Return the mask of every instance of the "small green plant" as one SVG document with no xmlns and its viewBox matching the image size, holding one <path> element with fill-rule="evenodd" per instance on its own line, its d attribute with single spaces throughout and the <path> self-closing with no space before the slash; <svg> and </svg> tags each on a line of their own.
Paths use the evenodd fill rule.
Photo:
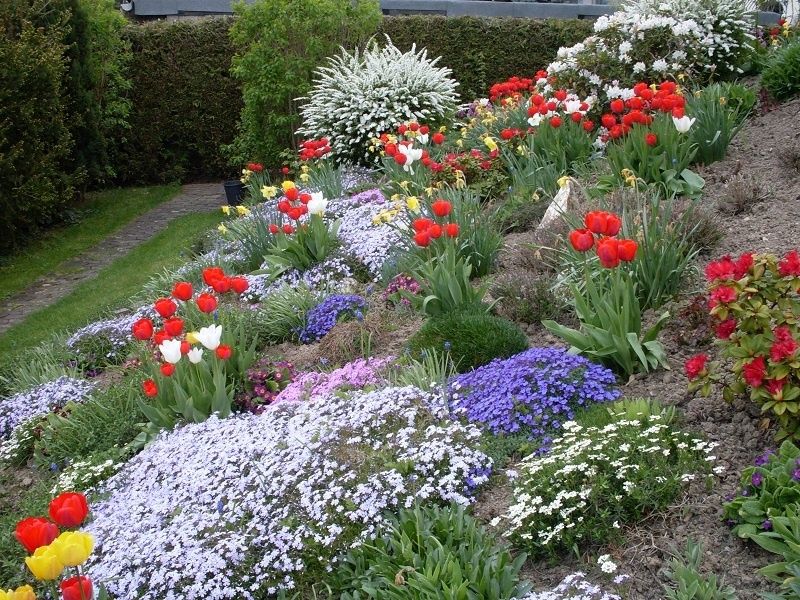
<svg viewBox="0 0 800 600">
<path fill-rule="evenodd" d="M 551 198 L 558 192 L 558 180 L 565 172 L 545 157 L 535 151 L 533 136 L 528 136 L 525 143 L 516 148 L 504 145 L 500 155 L 507 171 L 511 177 L 511 186 L 513 195 L 531 200 L 536 195 L 540 197 Z M 521 148 L 521 153 L 517 150 Z"/>
<path fill-rule="evenodd" d="M 307 168 L 308 182 L 309 189 L 320 191 L 327 198 L 339 198 L 343 197 L 345 192 L 344 183 L 344 174 L 341 166 L 334 164 L 332 160 L 328 159 L 315 160 L 311 166 L 304 166 L 300 168 Z"/>
<path fill-rule="evenodd" d="M 393 386 L 405 386 L 410 385 L 423 390 L 427 390 L 439 386 L 443 389 L 448 379 L 453 376 L 456 372 L 450 353 L 442 349 L 430 348 L 423 353 L 418 359 L 409 352 L 398 361 L 390 372 L 389 379 Z"/>
<path fill-rule="evenodd" d="M 498 314 L 513 321 L 531 324 L 540 322 L 546 319 L 556 320 L 564 317 L 568 307 L 566 300 L 553 292 L 553 280 L 543 274 L 525 271 L 514 273 L 501 277 L 492 284 L 491 293 L 493 297 L 498 298 L 497 309 Z"/>
<path fill-rule="evenodd" d="M 11 395 L 25 391 L 43 383 L 57 379 L 62 376 L 79 377 L 80 369 L 70 361 L 72 354 L 66 344 L 66 336 L 56 334 L 44 342 L 17 355 L 9 360 L 0 371 L 0 395 Z"/>
<path fill-rule="evenodd" d="M 226 222 L 226 233 L 224 234 L 227 239 L 235 240 L 240 248 L 244 269 L 249 272 L 257 270 L 264 261 L 264 256 L 269 253 L 276 244 L 276 235 L 269 226 L 274 225 L 281 229 L 284 223 L 283 215 L 271 204 L 267 204 L 260 207 L 249 215 L 243 218 L 236 219 Z"/>
<path fill-rule="evenodd" d="M 308 311 L 318 305 L 322 299 L 320 295 L 311 291 L 305 284 L 295 286 L 285 285 L 269 295 L 260 305 L 255 312 L 255 325 L 259 337 L 269 343 L 276 344 L 297 338 L 298 332 L 304 328 Z"/>
<path fill-rule="evenodd" d="M 697 91 L 694 95 L 687 95 L 687 113 L 696 119 L 690 131 L 692 139 L 696 145 L 697 151 L 693 159 L 696 164 L 709 165 L 724 158 L 728 147 L 733 138 L 738 134 L 755 102 L 755 95 L 745 87 L 737 84 L 720 84 L 716 83 Z"/>
<path fill-rule="evenodd" d="M 522 554 L 514 558 L 506 548 L 498 544 L 460 505 L 446 507 L 427 506 L 401 510 L 398 517 L 393 517 L 391 525 L 387 532 L 375 540 L 363 544 L 346 555 L 331 578 L 332 595 L 343 600 L 365 600 L 370 597 L 388 600 L 404 600 L 411 598 L 422 600 L 440 600 L 444 598 L 480 598 L 486 600 L 509 600 L 524 596 L 529 590 L 529 584 L 519 582 L 519 573 L 526 556 Z"/>
<path fill-rule="evenodd" d="M 792 97 L 800 93 L 800 40 L 796 40 L 791 43 L 777 50 L 770 58 L 762 73 L 762 85 L 772 97 L 778 100 L 784 100 Z"/>
<path fill-rule="evenodd" d="M 465 372 L 485 364 L 496 358 L 507 358 L 528 349 L 527 338 L 522 330 L 512 322 L 483 312 L 457 311 L 430 318 L 409 341 L 409 346 L 412 356 L 419 356 L 431 350 L 444 350 L 449 353 L 452 361 L 458 372 Z"/>
<path fill-rule="evenodd" d="M 737 600 L 736 590 L 719 581 L 715 574 L 703 575 L 698 571 L 702 558 L 703 546 L 689 539 L 683 555 L 673 557 L 670 562 L 665 574 L 672 584 L 664 587 L 667 599 L 672 600 Z"/>
<path fill-rule="evenodd" d="M 735 174 L 725 185 L 724 193 L 717 203 L 717 207 L 721 212 L 731 215 L 741 215 L 752 211 L 756 205 L 768 199 L 771 194 L 765 180 L 756 175 Z"/>
</svg>

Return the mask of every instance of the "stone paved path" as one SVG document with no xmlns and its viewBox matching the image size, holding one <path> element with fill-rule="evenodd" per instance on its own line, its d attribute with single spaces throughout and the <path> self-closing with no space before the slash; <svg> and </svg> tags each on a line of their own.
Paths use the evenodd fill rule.
<svg viewBox="0 0 800 600">
<path fill-rule="evenodd" d="M 4 300 L 0 306 L 0 333 L 21 322 L 29 315 L 56 302 L 70 293 L 80 284 L 96 276 L 100 270 L 165 229 L 172 220 L 192 213 L 209 212 L 225 203 L 222 183 L 185 184 L 177 196 L 141 215 L 85 252 L 59 266 L 59 271 L 66 271 L 56 276 L 44 276 L 35 281 L 26 289 Z"/>
</svg>

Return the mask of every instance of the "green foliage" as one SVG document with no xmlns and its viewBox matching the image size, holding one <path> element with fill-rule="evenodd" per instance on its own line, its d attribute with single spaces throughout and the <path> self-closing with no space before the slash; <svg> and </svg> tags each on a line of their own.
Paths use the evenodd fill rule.
<svg viewBox="0 0 800 600">
<path fill-rule="evenodd" d="M 270 343 L 279 343 L 297 338 L 297 334 L 306 324 L 305 317 L 308 311 L 317 305 L 322 299 L 319 295 L 313 292 L 306 286 L 301 284 L 295 287 L 286 285 L 268 296 L 261 304 L 256 312 L 256 322 L 258 337 Z"/>
<path fill-rule="evenodd" d="M 226 222 L 227 232 L 224 237 L 232 240 L 236 240 L 240 246 L 244 269 L 249 272 L 257 270 L 263 262 L 265 255 L 269 253 L 276 243 L 276 235 L 270 231 L 270 225 L 274 224 L 281 228 L 284 220 L 283 214 L 278 211 L 273 202 L 260 208 L 244 218 L 237 218 Z"/>
<path fill-rule="evenodd" d="M 0 395 L 11 395 L 28 390 L 44 383 L 55 380 L 62 376 L 79 377 L 79 370 L 69 363 L 72 354 L 66 345 L 66 337 L 62 335 L 53 335 L 48 339 L 5 361 L 0 372 Z"/>
<path fill-rule="evenodd" d="M 496 358 L 507 358 L 528 349 L 528 341 L 523 331 L 515 324 L 502 318 L 482 312 L 467 312 L 457 311 L 430 318 L 408 342 L 413 357 L 432 350 L 449 351 L 450 357 L 458 372 L 465 372 L 486 364 Z"/>
<path fill-rule="evenodd" d="M 458 246 L 458 256 L 469 262 L 472 268 L 470 278 L 483 277 L 491 272 L 495 266 L 496 258 L 503 244 L 503 238 L 493 214 L 487 212 L 481 204 L 479 197 L 469 189 L 461 190 L 447 188 L 439 191 L 440 197 L 452 202 L 452 211 L 448 218 L 459 225 Z"/>
<path fill-rule="evenodd" d="M 288 234 L 281 230 L 274 236 L 275 244 L 269 248 L 263 258 L 267 266 L 265 271 L 274 278 L 290 269 L 304 271 L 311 266 L 322 262 L 338 244 L 337 235 L 340 223 L 339 219 L 329 224 L 321 214 L 311 214 L 309 220 L 302 225 L 298 225 L 294 233 Z"/>
<path fill-rule="evenodd" d="M 341 45 L 351 48 L 360 44 L 374 33 L 380 19 L 379 3 L 374 0 L 259 0 L 250 4 L 240 3 L 235 6 L 237 17 L 230 31 L 231 38 L 238 49 L 233 61 L 232 73 L 243 85 L 243 106 L 237 139 L 226 149 L 232 160 L 239 163 L 255 160 L 273 166 L 281 150 L 292 144 L 292 135 L 299 125 L 297 99 L 310 91 L 313 71 Z"/>
<path fill-rule="evenodd" d="M 673 406 L 665 406 L 658 400 L 651 398 L 633 397 L 635 398 L 624 398 L 611 404 L 596 404 L 583 410 L 575 419 L 583 426 L 603 427 L 618 420 L 634 420 L 649 422 L 655 419 L 667 425 L 671 425 L 677 419 L 677 409 Z"/>
<path fill-rule="evenodd" d="M 317 160 L 314 164 L 310 165 L 308 173 L 309 177 L 308 185 L 309 189 L 322 192 L 324 197 L 332 199 L 344 197 L 345 190 L 344 187 L 343 170 L 341 166 L 334 165 L 331 160 Z"/>
<path fill-rule="evenodd" d="M 206 19 L 194 21 L 158 22 L 127 28 L 125 35 L 132 48 L 130 71 L 132 75 L 130 130 L 119 142 L 117 150 L 121 158 L 116 166 L 119 182 L 128 184 L 144 182 L 169 182 L 196 178 L 223 177 L 240 172 L 229 169 L 219 147 L 232 141 L 236 131 L 237 114 L 241 103 L 241 87 L 229 74 L 234 48 L 228 36 L 232 19 Z"/>
<path fill-rule="evenodd" d="M 772 526 L 772 531 L 763 531 L 750 537 L 765 550 L 780 555 L 784 561 L 771 564 L 758 570 L 758 572 L 774 582 L 781 584 L 781 595 L 765 594 L 763 598 L 770 600 L 779 598 L 796 599 L 800 590 L 800 534 L 800 516 L 795 509 L 790 507 L 786 510 L 786 515 L 775 517 L 771 520 Z"/>
<path fill-rule="evenodd" d="M 74 146 L 69 127 L 69 105 L 64 81 L 68 72 L 65 58 L 69 11 L 63 4 L 39 0 L 9 0 L 0 4 L 0 130 L 0 252 L 21 245 L 30 234 L 40 227 L 58 221 L 60 211 L 74 196 L 75 173 L 68 171 L 68 163 Z"/>
<path fill-rule="evenodd" d="M 461 506 L 453 505 L 449 507 L 419 507 L 401 510 L 398 517 L 393 517 L 389 531 L 374 541 L 365 543 L 348 553 L 330 579 L 332 595 L 343 600 L 365 600 L 369 598 L 435 600 L 467 598 L 481 598 L 487 600 L 507 600 L 524 596 L 529 590 L 529 586 L 519 582 L 519 572 L 526 558 L 523 553 L 514 560 L 509 551 L 491 538 Z"/>
<path fill-rule="evenodd" d="M 137 407 L 136 398 L 139 388 L 139 381 L 126 380 L 105 390 L 96 392 L 84 403 L 68 403 L 62 412 L 48 414 L 41 426 L 41 431 L 35 443 L 35 454 L 39 462 L 46 465 L 55 464 L 62 465 L 79 460 L 91 454 L 106 451 L 116 447 L 122 448 L 131 442 L 139 432 L 144 417 Z"/>
<path fill-rule="evenodd" d="M 713 84 L 700 90 L 696 94 L 687 96 L 687 113 L 696 119 L 690 131 L 692 138 L 698 147 L 693 160 L 697 164 L 708 165 L 723 158 L 731 141 L 738 133 L 755 103 L 755 93 L 740 84 Z"/>
<path fill-rule="evenodd" d="M 589 20 L 567 19 L 547 19 L 455 17 L 425 15 L 385 17 L 379 33 L 388 34 L 396 46 L 402 50 L 409 50 L 415 42 L 418 48 L 425 47 L 431 57 L 441 56 L 440 65 L 452 69 L 454 78 L 459 82 L 459 93 L 464 101 L 485 97 L 491 84 L 515 75 L 529 77 L 538 70 L 546 67 L 554 58 L 559 47 L 574 45 L 592 33 L 592 24 Z"/>
<path fill-rule="evenodd" d="M 719 582 L 715 574 L 703 575 L 698 571 L 702 557 L 702 544 L 693 542 L 690 538 L 683 556 L 674 556 L 670 561 L 665 574 L 672 584 L 665 587 L 666 598 L 670 600 L 736 600 L 737 596 L 734 589 Z"/>
<path fill-rule="evenodd" d="M 531 324 L 538 323 L 546 319 L 556 320 L 566 316 L 567 306 L 566 300 L 553 292 L 553 281 L 541 274 L 536 274 L 529 271 L 511 273 L 492 283 L 491 295 L 499 300 L 496 307 L 498 314 L 516 322 Z"/>
<path fill-rule="evenodd" d="M 414 357 L 410 352 L 404 355 L 394 366 L 389 375 L 389 379 L 393 385 L 400 387 L 410 385 L 423 390 L 428 390 L 437 386 L 443 390 L 448 379 L 456 373 L 451 353 L 441 348 L 426 348 L 419 358 Z"/>
<path fill-rule="evenodd" d="M 769 58 L 766 66 L 763 71 L 761 82 L 763 87 L 776 99 L 783 100 L 790 98 L 800 93 L 800 39 L 795 41 L 779 49 Z"/>
</svg>

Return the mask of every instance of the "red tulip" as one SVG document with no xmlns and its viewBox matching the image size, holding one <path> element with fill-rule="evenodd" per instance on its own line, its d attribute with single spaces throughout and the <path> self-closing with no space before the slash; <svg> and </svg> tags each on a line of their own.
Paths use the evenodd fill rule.
<svg viewBox="0 0 800 600">
<path fill-rule="evenodd" d="M 422 125 L 421 127 L 420 125 L 419 132 L 420 134 L 424 135 L 428 134 L 430 130 L 428 126 L 426 125 Z"/>
<path fill-rule="evenodd" d="M 156 346 L 161 345 L 165 341 L 172 338 L 165 330 L 162 329 L 155 332 L 154 337 L 154 342 Z"/>
<path fill-rule="evenodd" d="M 160 365 L 160 370 L 163 376 L 169 377 L 174 374 L 175 370 L 175 365 L 168 363 L 164 363 Z"/>
<path fill-rule="evenodd" d="M 602 114 L 601 120 L 601 124 L 607 129 L 611 130 L 610 129 L 616 125 L 617 125 L 617 121 L 613 114 Z"/>
<path fill-rule="evenodd" d="M 41 517 L 29 517 L 17 523 L 14 533 L 15 538 L 24 546 L 28 553 L 33 553 L 37 548 L 48 545 L 59 535 L 58 527 L 53 523 Z"/>
<path fill-rule="evenodd" d="M 583 130 L 587 132 L 587 133 L 592 131 L 594 127 L 594 123 L 590 120 L 587 120 L 582 123 Z"/>
<path fill-rule="evenodd" d="M 554 96 L 558 101 L 562 101 L 566 100 L 567 96 L 567 92 L 562 89 L 555 91 Z"/>
<path fill-rule="evenodd" d="M 142 318 L 133 323 L 132 330 L 133 336 L 137 339 L 143 341 L 148 340 L 152 337 L 154 329 L 152 321 L 147 318 Z"/>
<path fill-rule="evenodd" d="M 191 344 L 187 341 L 185 340 L 181 342 L 180 349 L 182 355 L 187 355 L 191 348 Z"/>
<path fill-rule="evenodd" d="M 570 114 L 570 116 L 571 120 L 575 123 L 579 123 L 583 119 L 583 115 L 579 112 L 574 112 Z"/>
<path fill-rule="evenodd" d="M 311 195 L 307 193 L 302 193 L 299 195 L 299 199 L 302 204 L 307 204 L 309 203 L 311 199 Z"/>
<path fill-rule="evenodd" d="M 621 222 L 620 218 L 616 215 L 612 213 L 606 213 L 606 218 L 605 235 L 610 236 L 615 236 L 620 231 L 621 227 Z"/>
<path fill-rule="evenodd" d="M 570 232 L 569 237 L 570 242 L 574 249 L 580 252 L 585 252 L 592 248 L 594 244 L 594 237 L 591 231 L 587 229 L 577 229 Z"/>
<path fill-rule="evenodd" d="M 415 232 L 420 233 L 428 230 L 434 223 L 431 219 L 425 218 L 419 218 L 412 221 L 412 226 Z"/>
<path fill-rule="evenodd" d="M 142 383 L 142 387 L 145 395 L 152 398 L 158 395 L 158 390 L 157 385 L 153 379 L 147 379 Z"/>
<path fill-rule="evenodd" d="M 432 142 L 437 145 L 438 145 L 442 144 L 445 140 L 445 135 L 440 132 L 435 132 L 431 137 Z"/>
<path fill-rule="evenodd" d="M 71 492 L 66 492 L 53 499 L 49 506 L 49 514 L 52 520 L 61 527 L 68 528 L 74 528 L 80 526 L 87 517 L 89 510 L 85 496 L 81 493 Z"/>
<path fill-rule="evenodd" d="M 584 223 L 589 230 L 593 233 L 601 235 L 605 233 L 606 225 L 606 213 L 603 211 L 591 211 L 585 215 Z"/>
<path fill-rule="evenodd" d="M 433 239 L 437 239 L 442 236 L 443 231 L 442 227 L 438 224 L 433 224 L 427 231 L 428 235 Z"/>
<path fill-rule="evenodd" d="M 215 351 L 217 357 L 223 360 L 229 359 L 232 355 L 232 349 L 229 345 L 221 344 Z"/>
<path fill-rule="evenodd" d="M 396 152 L 393 157 L 396 163 L 402 166 L 406 164 L 407 160 L 407 155 L 401 152 Z"/>
<path fill-rule="evenodd" d="M 614 99 L 616 100 L 611 101 L 610 106 L 611 111 L 618 114 L 623 112 L 625 107 L 623 100 L 619 99 Z"/>
<path fill-rule="evenodd" d="M 93 588 L 91 580 L 83 576 L 74 576 L 64 580 L 60 584 L 63 600 L 91 600 L 93 592 Z"/>
<path fill-rule="evenodd" d="M 393 157 L 397 152 L 397 145 L 393 143 L 390 142 L 385 145 L 384 150 L 387 156 Z"/>
<path fill-rule="evenodd" d="M 292 187 L 287 189 L 284 194 L 287 200 L 291 202 L 297 201 L 299 197 L 299 191 L 296 187 Z"/>
<path fill-rule="evenodd" d="M 225 277 L 219 279 L 211 283 L 212 288 L 218 293 L 225 293 L 229 291 L 230 287 L 230 283 L 229 278 Z"/>
<path fill-rule="evenodd" d="M 164 322 L 164 329 L 169 336 L 175 337 L 181 334 L 183 330 L 184 322 L 182 319 L 175 317 L 169 319 Z"/>
<path fill-rule="evenodd" d="M 398 126 L 397 131 L 399 135 L 405 135 L 408 129 L 406 125 L 404 124 L 402 124 Z"/>
<path fill-rule="evenodd" d="M 163 318 L 167 318 L 172 316 L 176 312 L 178 307 L 174 301 L 168 298 L 161 298 L 155 302 L 154 307 L 156 311 Z"/>
<path fill-rule="evenodd" d="M 449 202 L 441 198 L 440 198 L 432 203 L 431 208 L 434 214 L 438 217 L 444 217 L 449 215 L 452 209 L 452 204 Z"/>
<path fill-rule="evenodd" d="M 427 247 L 430 243 L 430 237 L 427 231 L 428 230 L 419 232 L 414 236 L 414 240 L 417 245 L 421 247 Z"/>
<path fill-rule="evenodd" d="M 214 281 L 224 278 L 225 274 L 222 268 L 218 267 L 208 267 L 203 269 L 202 274 L 203 280 L 207 285 L 212 286 Z"/>
<path fill-rule="evenodd" d="M 193 294 L 193 288 L 191 283 L 183 281 L 185 282 L 177 282 L 173 288 L 172 292 L 172 296 L 182 301 L 187 301 L 191 299 Z"/>
<path fill-rule="evenodd" d="M 211 294 L 204 293 L 199 295 L 196 302 L 198 307 L 201 312 L 206 313 L 210 313 L 214 311 L 217 307 L 217 301 L 216 297 Z"/>
<path fill-rule="evenodd" d="M 287 235 L 291 235 L 295 231 L 293 226 L 289 224 L 284 224 L 282 228 L 284 233 Z"/>
<path fill-rule="evenodd" d="M 504 128 L 500 133 L 500 135 L 501 139 L 505 140 L 509 140 L 514 137 L 515 134 L 513 129 L 509 128 Z"/>
<path fill-rule="evenodd" d="M 618 249 L 618 254 L 621 261 L 629 262 L 634 260 L 637 251 L 638 245 L 636 241 L 628 239 L 619 240 Z"/>
<path fill-rule="evenodd" d="M 614 268 L 618 266 L 620 261 L 618 252 L 619 242 L 616 238 L 605 237 L 598 241 L 596 249 L 597 255 L 603 267 L 608 268 Z"/>
<path fill-rule="evenodd" d="M 444 230 L 445 236 L 451 238 L 455 238 L 458 236 L 460 229 L 458 223 L 450 223 L 444 226 Z"/>
<path fill-rule="evenodd" d="M 289 201 L 287 200 L 282 200 L 278 202 L 277 207 L 279 211 L 280 212 L 286 214 L 291 209 L 291 205 Z"/>
<path fill-rule="evenodd" d="M 270 223 L 269 228 L 270 233 L 274 235 L 278 233 L 279 229 L 277 225 L 275 224 L 271 224 Z"/>
<path fill-rule="evenodd" d="M 647 145 L 652 147 L 656 145 L 658 141 L 657 135 L 653 133 L 649 133 L 645 136 L 645 140 Z"/>
<path fill-rule="evenodd" d="M 290 170 L 288 166 L 283 166 L 281 169 L 282 174 L 287 175 L 290 173 Z"/>
<path fill-rule="evenodd" d="M 550 125 L 554 128 L 558 128 L 560 127 L 562 123 L 562 119 L 558 116 L 553 116 L 548 121 Z"/>
<path fill-rule="evenodd" d="M 239 295 L 243 293 L 248 289 L 249 285 L 248 281 L 245 277 L 238 276 L 230 278 L 230 282 L 231 288 L 235 293 Z"/>
</svg>

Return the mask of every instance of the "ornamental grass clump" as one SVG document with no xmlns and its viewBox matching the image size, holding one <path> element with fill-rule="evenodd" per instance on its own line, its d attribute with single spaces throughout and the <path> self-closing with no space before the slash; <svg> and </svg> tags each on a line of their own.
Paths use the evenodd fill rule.
<svg viewBox="0 0 800 600">
<path fill-rule="evenodd" d="M 751 400 L 760 406 L 762 413 L 773 416 L 779 427 L 776 438 L 800 438 L 800 328 L 800 255 L 796 249 L 779 258 L 773 255 L 745 253 L 737 259 L 727 256 L 706 266 L 709 311 L 716 324 L 717 343 L 722 348 L 722 360 L 709 363 L 707 354 L 698 354 L 684 363 L 690 391 L 700 390 L 706 396 L 714 386 L 722 386 L 725 400 L 731 401 L 738 395 L 749 394 Z"/>
<path fill-rule="evenodd" d="M 301 342 L 307 344 L 317 341 L 326 335 L 338 322 L 352 318 L 362 320 L 367 307 L 366 299 L 357 295 L 349 295 L 335 294 L 326 298 L 307 313 L 305 326 L 299 331 L 298 336 Z"/>
<path fill-rule="evenodd" d="M 259 415 L 243 414 L 226 419 L 213 418 L 164 433 L 102 486 L 89 529 L 98 539 L 97 553 L 89 560 L 88 573 L 97 580 L 106 582 L 112 597 L 150 599 L 218 596 L 246 600 L 276 596 L 284 589 L 302 593 L 323 579 L 334 558 L 373 537 L 387 524 L 387 511 L 410 507 L 417 501 L 470 503 L 473 490 L 487 480 L 491 462 L 478 448 L 481 434 L 476 427 L 451 420 L 444 399 L 410 387 L 329 396 L 300 403 L 281 403 Z"/>
<path fill-rule="evenodd" d="M 572 421 L 563 424 L 563 435 L 552 442 L 547 455 L 529 455 L 517 468 L 519 475 L 515 481 L 513 502 L 505 514 L 492 522 L 492 526 L 502 526 L 505 535 L 537 557 L 596 546 L 619 539 L 622 525 L 639 520 L 647 514 L 665 507 L 675 498 L 685 483 L 693 479 L 697 471 L 709 471 L 714 445 L 663 424 L 658 414 L 643 420 L 621 418 L 601 427 L 587 427 Z"/>
<path fill-rule="evenodd" d="M 533 348 L 505 360 L 496 360 L 469 373 L 458 375 L 449 383 L 448 396 L 454 412 L 464 415 L 471 422 L 480 423 L 496 435 L 524 433 L 533 438 L 543 438 L 559 427 L 562 421 L 572 419 L 576 409 L 597 402 L 615 401 L 619 396 L 614 375 L 611 371 L 584 358 L 553 348 Z"/>
</svg>

